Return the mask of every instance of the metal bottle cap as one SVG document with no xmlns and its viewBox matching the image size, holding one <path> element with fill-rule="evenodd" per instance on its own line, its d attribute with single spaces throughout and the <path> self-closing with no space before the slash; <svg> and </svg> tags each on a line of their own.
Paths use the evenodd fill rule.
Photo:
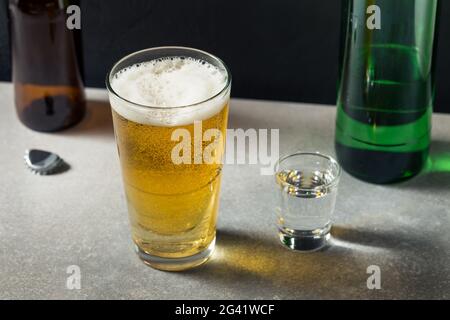
<svg viewBox="0 0 450 320">
<path fill-rule="evenodd" d="M 26 151 L 24 158 L 27 166 L 33 173 L 41 175 L 48 175 L 54 173 L 60 169 L 64 164 L 64 160 L 54 153 L 41 150 L 31 149 Z"/>
</svg>

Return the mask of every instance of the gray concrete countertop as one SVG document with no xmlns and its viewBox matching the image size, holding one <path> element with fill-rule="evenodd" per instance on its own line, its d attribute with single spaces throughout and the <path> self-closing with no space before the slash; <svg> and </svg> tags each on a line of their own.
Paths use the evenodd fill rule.
<svg viewBox="0 0 450 320">
<path fill-rule="evenodd" d="M 171 273 L 154 270 L 144 265 L 133 252 L 118 160 L 106 92 L 102 90 L 88 90 L 89 103 L 87 116 L 80 125 L 58 134 L 45 134 L 32 132 L 19 123 L 14 110 L 12 85 L 0 83 L 0 299 L 266 299 L 395 298 L 450 298 L 450 115 L 435 115 L 431 161 L 434 165 L 425 173 L 405 183 L 391 186 L 377 186 L 361 182 L 344 173 L 341 180 L 336 209 L 333 246 L 321 252 L 303 254 L 290 251 L 279 245 L 274 225 L 275 187 L 272 176 L 260 176 L 258 165 L 225 166 L 222 184 L 221 205 L 218 225 L 217 248 L 212 260 L 200 268 L 182 273 Z M 333 154 L 334 124 L 335 109 L 328 106 L 234 99 L 230 114 L 230 128 L 280 128 L 281 153 L 302 149 L 315 150 Z M 45 177 L 35 176 L 25 169 L 23 155 L 26 148 L 49 149 L 61 155 L 71 166 L 71 170 L 63 174 Z M 367 289 L 367 267 L 375 264 L 381 268 L 381 290 Z M 72 265 L 79 266 L 81 273 L 81 290 L 69 290 L 66 286 L 68 275 L 67 268 Z"/>
</svg>

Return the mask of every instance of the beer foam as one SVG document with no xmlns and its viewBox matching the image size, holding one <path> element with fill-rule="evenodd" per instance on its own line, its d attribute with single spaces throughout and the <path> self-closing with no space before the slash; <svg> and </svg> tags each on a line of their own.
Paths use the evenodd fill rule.
<svg viewBox="0 0 450 320">
<path fill-rule="evenodd" d="M 113 109 L 124 118 L 138 123 L 163 126 L 176 126 L 190 124 L 197 120 L 205 120 L 220 112 L 227 101 L 230 92 L 223 95 L 202 103 L 207 100 L 221 92 L 228 80 L 226 71 L 220 69 L 205 61 L 186 57 L 169 57 L 136 64 L 121 70 L 114 75 L 111 80 L 111 86 L 117 94 L 128 102 L 111 95 L 111 104 Z M 188 106 L 201 103 L 191 107 L 172 109 L 174 107 Z M 137 106 L 131 103 L 142 105 Z"/>
</svg>

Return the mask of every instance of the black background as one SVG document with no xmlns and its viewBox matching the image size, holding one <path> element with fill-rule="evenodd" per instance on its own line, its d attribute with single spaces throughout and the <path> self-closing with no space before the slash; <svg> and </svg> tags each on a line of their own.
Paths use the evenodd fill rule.
<svg viewBox="0 0 450 320">
<path fill-rule="evenodd" d="M 88 86 L 104 87 L 105 75 L 115 61 L 127 54 L 148 47 L 168 45 L 190 46 L 208 51 L 222 58 L 229 66 L 233 75 L 233 96 L 238 97 L 334 104 L 336 99 L 336 91 L 340 34 L 340 0 L 175 0 L 82 0 L 82 25 L 86 81 Z M 450 71 L 450 22 L 448 18 L 450 11 L 450 1 L 442 0 L 437 67 L 437 82 L 436 111 L 450 112 L 450 85 L 447 80 L 447 75 Z M 7 22 L 7 0 L 0 0 L 0 80 L 10 81 L 10 64 Z"/>
</svg>

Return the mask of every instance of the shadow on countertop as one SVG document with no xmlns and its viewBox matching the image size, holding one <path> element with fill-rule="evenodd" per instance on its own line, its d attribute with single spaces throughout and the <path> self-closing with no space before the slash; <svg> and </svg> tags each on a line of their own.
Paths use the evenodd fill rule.
<svg viewBox="0 0 450 320">
<path fill-rule="evenodd" d="M 184 272 L 183 276 L 193 277 L 206 281 L 205 283 L 219 283 L 238 296 L 241 291 L 249 292 L 249 288 L 255 287 L 255 298 L 260 297 L 265 299 L 278 298 L 285 299 L 294 298 L 320 299 L 353 298 L 373 299 L 390 298 L 442 298 L 445 292 L 442 286 L 449 288 L 447 267 L 448 259 L 442 251 L 423 239 L 412 239 L 405 235 L 392 232 L 358 230 L 338 226 L 333 228 L 332 245 L 318 252 L 308 253 L 293 252 L 283 247 L 277 240 L 275 234 L 271 239 L 249 233 L 227 230 L 218 231 L 216 252 L 212 260 L 200 268 Z M 367 267 L 371 265 L 379 265 L 383 273 L 382 284 L 384 290 L 367 290 Z M 271 289 L 267 292 L 257 292 L 258 288 Z M 443 259 L 435 260 L 437 254 Z"/>
<path fill-rule="evenodd" d="M 86 105 L 86 114 L 83 120 L 79 124 L 74 127 L 67 130 L 61 133 L 63 135 L 88 135 L 109 137 L 114 138 L 113 124 L 112 119 L 111 108 L 109 102 L 89 100 Z"/>
</svg>

